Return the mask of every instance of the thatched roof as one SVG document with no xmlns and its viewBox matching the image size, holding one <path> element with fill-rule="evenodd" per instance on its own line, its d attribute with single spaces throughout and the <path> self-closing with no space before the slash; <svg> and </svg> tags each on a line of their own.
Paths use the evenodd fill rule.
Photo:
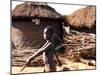
<svg viewBox="0 0 100 75">
<path fill-rule="evenodd" d="M 24 17 L 29 18 L 38 17 L 51 18 L 56 18 L 56 19 L 61 17 L 61 15 L 55 11 L 56 10 L 47 5 L 47 3 L 43 3 L 31 2 L 26 2 L 22 4 L 16 6 L 15 8 L 12 12 L 12 19 L 19 18 L 26 18 Z"/>
<path fill-rule="evenodd" d="M 96 25 L 95 21 L 96 23 L 96 7 L 94 6 L 87 6 L 87 7 L 80 9 L 76 11 L 72 14 L 67 17 L 67 19 L 70 25 L 77 28 L 84 27 L 90 28 L 90 29 L 95 25 Z"/>
</svg>

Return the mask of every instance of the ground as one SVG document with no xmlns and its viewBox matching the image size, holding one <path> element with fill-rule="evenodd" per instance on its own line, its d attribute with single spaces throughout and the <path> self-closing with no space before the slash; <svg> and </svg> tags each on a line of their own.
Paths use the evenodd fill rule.
<svg viewBox="0 0 100 75">
<path fill-rule="evenodd" d="M 91 70 L 95 69 L 95 66 L 91 65 L 93 66 L 89 66 L 88 64 L 85 64 L 81 62 L 76 62 L 69 59 L 64 58 L 60 58 L 61 61 L 63 65 L 61 67 L 57 66 L 57 71 L 64 71 L 77 70 L 75 71 L 82 70 Z M 23 68 L 18 66 L 13 66 L 12 68 L 12 72 L 13 74 L 22 73 L 30 73 L 43 72 L 44 68 L 43 66 L 31 67 L 27 67 L 21 72 L 19 71 Z"/>
</svg>

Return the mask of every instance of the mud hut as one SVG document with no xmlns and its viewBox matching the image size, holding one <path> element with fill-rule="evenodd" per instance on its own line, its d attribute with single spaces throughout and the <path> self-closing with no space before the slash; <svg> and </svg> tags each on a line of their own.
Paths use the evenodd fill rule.
<svg viewBox="0 0 100 75">
<path fill-rule="evenodd" d="M 72 29 L 79 30 L 77 31 L 81 31 L 84 32 L 82 31 L 87 32 L 91 32 L 96 33 L 96 7 L 94 6 L 88 6 L 84 8 L 82 8 L 67 16 L 67 20 Z"/>
<path fill-rule="evenodd" d="M 56 34 L 62 39 L 63 39 L 63 35 L 62 22 L 63 20 L 61 15 L 55 11 L 56 10 L 47 5 L 47 3 L 43 3 L 31 2 L 27 2 L 23 3 L 19 5 L 18 4 L 12 12 L 12 39 L 13 43 L 17 49 L 21 49 L 25 48 L 23 49 L 30 48 L 40 48 L 45 42 L 44 38 L 43 40 L 43 36 L 42 34 L 45 27 L 49 25 L 53 27 Z"/>
</svg>

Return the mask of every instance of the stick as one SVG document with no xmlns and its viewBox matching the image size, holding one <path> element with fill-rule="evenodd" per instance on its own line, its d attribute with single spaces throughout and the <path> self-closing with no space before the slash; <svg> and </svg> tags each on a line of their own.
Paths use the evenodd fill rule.
<svg viewBox="0 0 100 75">
<path fill-rule="evenodd" d="M 28 66 L 25 64 L 20 71 L 21 72 Z"/>
<path fill-rule="evenodd" d="M 62 64 L 60 60 L 59 61 L 57 54 L 55 52 L 55 56 L 57 61 L 60 67 Z"/>
</svg>

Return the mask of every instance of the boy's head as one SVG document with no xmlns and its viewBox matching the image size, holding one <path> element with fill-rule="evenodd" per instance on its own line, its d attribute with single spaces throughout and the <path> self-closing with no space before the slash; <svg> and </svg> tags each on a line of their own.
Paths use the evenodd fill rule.
<svg viewBox="0 0 100 75">
<path fill-rule="evenodd" d="M 53 32 L 54 32 L 52 27 L 51 26 L 47 26 L 44 30 L 43 35 L 44 39 L 49 40 L 52 36 Z"/>
</svg>

